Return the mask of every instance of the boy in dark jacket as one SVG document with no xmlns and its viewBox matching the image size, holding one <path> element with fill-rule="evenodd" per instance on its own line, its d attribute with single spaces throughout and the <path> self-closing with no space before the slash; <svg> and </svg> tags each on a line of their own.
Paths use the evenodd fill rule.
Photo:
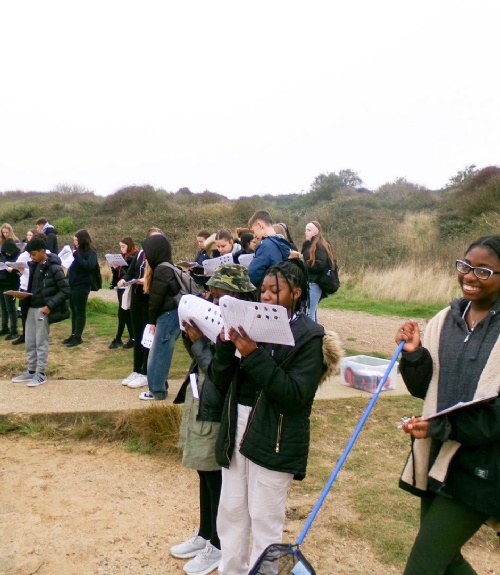
<svg viewBox="0 0 500 575">
<path fill-rule="evenodd" d="M 28 364 L 27 370 L 20 375 L 12 379 L 13 383 L 27 382 L 28 387 L 36 387 L 47 382 L 45 371 L 48 357 L 50 323 L 64 319 L 65 302 L 69 296 L 69 286 L 58 257 L 52 253 L 47 255 L 45 242 L 40 239 L 34 239 L 25 247 L 32 259 L 30 270 L 28 288 L 29 307 L 25 327 L 25 341 Z"/>
</svg>

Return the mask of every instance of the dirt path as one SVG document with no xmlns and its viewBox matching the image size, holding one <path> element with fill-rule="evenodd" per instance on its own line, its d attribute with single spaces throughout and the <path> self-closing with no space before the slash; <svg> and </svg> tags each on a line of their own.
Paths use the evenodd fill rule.
<svg viewBox="0 0 500 575">
<path fill-rule="evenodd" d="M 197 521 L 197 475 L 182 468 L 179 462 L 135 453 L 127 453 L 118 445 L 53 441 L 38 441 L 21 437 L 0 436 L 0 575 L 123 575 L 149 575 L 182 574 L 183 561 L 169 557 L 169 546 L 190 536 Z M 318 575 L 368 573 L 379 575 L 399 572 L 379 563 L 364 542 L 332 533 L 324 514 L 325 522 L 319 516 L 314 536 L 303 545 L 304 554 L 314 560 Z M 365 353 L 378 352 L 392 355 L 394 334 L 401 322 L 401 318 L 381 318 L 367 314 L 320 310 L 320 321 L 337 331 L 346 347 Z M 469 545 L 467 553 L 480 575 L 500 575 L 500 549 L 482 548 L 477 543 Z M 297 484 L 291 490 L 288 506 L 292 509 L 301 505 L 310 508 L 313 504 L 307 491 Z M 293 541 L 304 521 L 288 518 L 284 540 Z M 337 514 L 350 513 L 347 503 L 340 501 L 337 505 Z"/>
</svg>

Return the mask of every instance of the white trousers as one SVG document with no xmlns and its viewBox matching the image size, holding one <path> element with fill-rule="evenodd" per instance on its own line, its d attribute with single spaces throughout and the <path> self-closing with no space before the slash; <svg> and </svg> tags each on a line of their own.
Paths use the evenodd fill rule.
<svg viewBox="0 0 500 575">
<path fill-rule="evenodd" d="M 222 560 L 218 570 L 221 575 L 246 575 L 266 547 L 275 543 L 281 543 L 285 517 L 287 493 L 292 474 L 268 470 L 250 461 L 235 448 L 229 469 L 222 468 L 222 487 L 217 520 L 218 534 L 221 542 Z M 245 430 L 251 408 L 246 406 L 238 405 L 238 421 L 236 439 L 237 447 Z M 253 540 L 252 550 L 250 555 L 250 546 L 251 536 Z"/>
</svg>

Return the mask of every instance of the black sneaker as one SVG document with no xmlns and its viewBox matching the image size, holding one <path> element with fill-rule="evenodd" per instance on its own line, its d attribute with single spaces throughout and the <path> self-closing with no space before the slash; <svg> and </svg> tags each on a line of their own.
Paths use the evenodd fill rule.
<svg viewBox="0 0 500 575">
<path fill-rule="evenodd" d="M 115 349 L 123 346 L 123 344 L 122 340 L 117 339 L 113 339 L 113 340 L 109 346 L 107 347 L 110 349 Z"/>
<path fill-rule="evenodd" d="M 73 336 L 73 339 L 65 346 L 68 348 L 74 347 L 83 343 L 83 341 L 81 337 Z"/>
<path fill-rule="evenodd" d="M 8 341 L 14 340 L 14 339 L 18 338 L 19 334 L 17 333 L 10 333 L 10 334 L 6 336 L 5 340 Z"/>
<path fill-rule="evenodd" d="M 22 335 L 15 339 L 16 340 L 12 341 L 12 345 L 17 345 L 24 344 L 25 342 L 25 337 Z"/>
<path fill-rule="evenodd" d="M 62 341 L 62 344 L 66 345 L 73 341 L 73 340 L 75 336 L 72 334 L 71 336 L 67 338 Z"/>
<path fill-rule="evenodd" d="M 129 339 L 124 345 L 123 343 L 123 348 L 125 349 L 129 349 L 134 347 L 134 341 L 133 339 Z"/>
</svg>

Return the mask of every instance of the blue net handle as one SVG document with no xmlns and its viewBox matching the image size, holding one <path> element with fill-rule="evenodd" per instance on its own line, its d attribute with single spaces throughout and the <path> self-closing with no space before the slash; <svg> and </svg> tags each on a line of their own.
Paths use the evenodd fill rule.
<svg viewBox="0 0 500 575">
<path fill-rule="evenodd" d="M 314 520 L 339 473 L 367 419 L 390 373 L 406 342 L 402 340 L 394 354 L 376 390 L 366 408 L 358 424 L 337 463 L 328 480 L 320 496 L 297 539 L 296 544 L 301 545 L 307 534 Z"/>
</svg>

